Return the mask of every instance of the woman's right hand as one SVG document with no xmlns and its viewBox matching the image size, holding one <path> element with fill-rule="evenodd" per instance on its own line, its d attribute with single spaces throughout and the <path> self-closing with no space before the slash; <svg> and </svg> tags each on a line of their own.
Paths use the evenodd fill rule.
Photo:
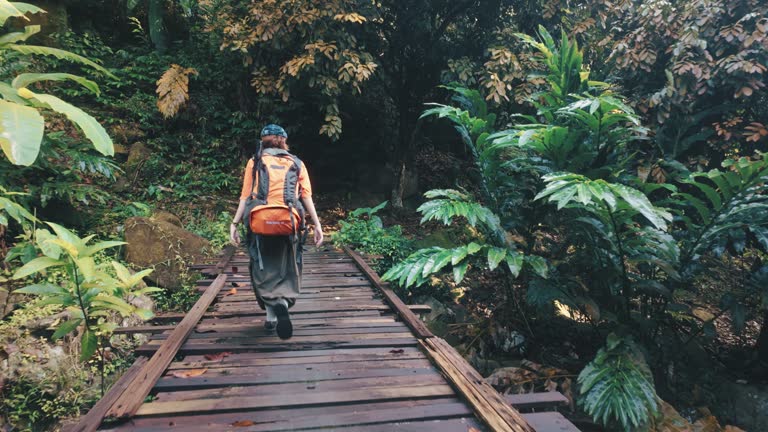
<svg viewBox="0 0 768 432">
<path fill-rule="evenodd" d="M 237 246 L 240 244 L 241 240 L 239 232 L 236 224 L 232 223 L 231 225 L 230 223 L 230 241 L 233 245 Z"/>
</svg>

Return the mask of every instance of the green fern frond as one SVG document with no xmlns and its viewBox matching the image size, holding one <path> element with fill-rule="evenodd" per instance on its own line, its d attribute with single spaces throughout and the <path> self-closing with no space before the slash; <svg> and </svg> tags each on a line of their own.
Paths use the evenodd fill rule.
<svg viewBox="0 0 768 432">
<path fill-rule="evenodd" d="M 578 378 L 580 389 L 580 403 L 593 420 L 609 427 L 618 427 L 625 431 L 633 430 L 647 423 L 659 409 L 651 373 L 642 355 L 630 338 L 620 338 L 612 333 L 608 338 L 606 346 L 599 350 L 594 360 L 583 369 Z"/>
<path fill-rule="evenodd" d="M 450 225 L 453 218 L 460 217 L 465 217 L 472 227 L 480 225 L 485 229 L 496 231 L 500 229 L 500 225 L 499 218 L 489 209 L 475 202 L 472 202 L 470 196 L 454 190 L 433 190 L 426 192 L 424 196 L 431 199 L 417 209 L 423 216 L 421 220 L 422 224 L 428 221 L 435 220 L 441 221 L 444 225 Z"/>
<path fill-rule="evenodd" d="M 640 191 L 621 184 L 610 183 L 603 180 L 592 180 L 582 175 L 567 173 L 556 173 L 542 177 L 547 185 L 535 198 L 536 200 L 547 198 L 549 202 L 556 202 L 559 209 L 576 205 L 593 212 L 600 212 L 604 207 L 614 211 L 627 209 L 641 215 L 658 229 L 666 231 L 668 221 L 672 221 L 672 215 L 666 210 L 653 206 L 645 195 Z"/>
</svg>

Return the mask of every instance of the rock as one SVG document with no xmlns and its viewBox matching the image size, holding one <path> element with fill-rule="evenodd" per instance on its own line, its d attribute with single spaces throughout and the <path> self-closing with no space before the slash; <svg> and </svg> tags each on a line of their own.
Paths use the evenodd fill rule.
<svg viewBox="0 0 768 432">
<path fill-rule="evenodd" d="M 160 221 L 164 221 L 172 224 L 178 227 L 183 228 L 182 220 L 177 216 L 169 212 L 162 210 L 156 210 L 151 217 L 155 220 Z"/>
<path fill-rule="evenodd" d="M 154 267 L 155 271 L 146 278 L 158 286 L 170 289 L 179 289 L 182 284 L 181 276 L 190 262 L 200 261 L 210 249 L 210 244 L 207 240 L 176 225 L 167 221 L 141 217 L 132 217 L 125 222 L 125 239 L 127 243 L 125 257 L 126 261 L 139 267 Z"/>
<path fill-rule="evenodd" d="M 492 334 L 492 339 L 496 348 L 507 354 L 515 353 L 518 354 L 525 354 L 525 346 L 526 338 L 520 333 L 514 330 L 499 326 L 495 328 Z"/>
<path fill-rule="evenodd" d="M 768 389 L 765 385 L 755 384 L 739 384 L 722 379 L 715 387 L 719 390 L 714 394 L 717 398 L 717 405 L 711 407 L 715 415 L 724 423 L 733 424 L 750 431 L 768 431 Z"/>
<path fill-rule="evenodd" d="M 439 320 L 447 322 L 454 322 L 455 313 L 432 296 L 421 296 L 416 298 L 415 299 L 416 303 L 427 305 L 432 309 L 430 313 L 423 316 L 423 320 L 427 322 L 435 321 Z"/>
<path fill-rule="evenodd" d="M 139 142 L 132 145 L 129 152 L 126 167 L 131 170 L 137 167 L 145 161 L 151 156 L 151 152 L 144 143 Z"/>
</svg>

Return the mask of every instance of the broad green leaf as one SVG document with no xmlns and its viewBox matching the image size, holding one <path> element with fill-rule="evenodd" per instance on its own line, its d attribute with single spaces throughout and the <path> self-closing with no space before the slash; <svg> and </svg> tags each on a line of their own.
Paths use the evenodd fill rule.
<svg viewBox="0 0 768 432">
<path fill-rule="evenodd" d="M 29 262 L 19 269 L 14 273 L 13 279 L 20 279 L 39 272 L 51 267 L 65 265 L 65 262 L 48 257 L 39 257 Z"/>
<path fill-rule="evenodd" d="M 117 328 L 118 328 L 118 324 L 113 322 L 105 322 L 97 325 L 97 329 L 103 334 L 109 335 L 110 334 Z"/>
<path fill-rule="evenodd" d="M 0 96 L 7 101 L 19 104 L 23 106 L 27 106 L 28 102 L 23 98 L 19 96 L 17 90 L 8 84 L 4 82 L 0 82 Z"/>
<path fill-rule="evenodd" d="M 630 206 L 641 214 L 653 224 L 657 228 L 665 231 L 667 227 L 665 219 L 670 221 L 672 218 L 670 214 L 653 206 L 645 195 L 640 191 L 618 184 L 612 184 L 611 188 L 619 194 Z"/>
<path fill-rule="evenodd" d="M 42 81 L 64 81 L 69 80 L 77 83 L 98 96 L 100 92 L 98 85 L 94 82 L 81 76 L 65 73 L 22 73 L 15 77 L 12 82 L 12 86 L 17 89 L 27 87 L 31 84 Z"/>
<path fill-rule="evenodd" d="M 114 156 L 114 147 L 111 139 L 101 124 L 94 118 L 79 108 L 64 101 L 54 96 L 45 94 L 37 94 L 29 92 L 35 99 L 45 104 L 53 110 L 63 114 L 79 127 L 83 132 L 86 138 L 91 141 L 97 151 L 105 155 L 110 156 Z"/>
<path fill-rule="evenodd" d="M 73 331 L 82 323 L 82 319 L 76 318 L 67 321 L 61 324 L 57 329 L 52 336 L 52 340 L 57 340 Z"/>
<path fill-rule="evenodd" d="M 548 267 L 547 262 L 544 258 L 537 256 L 533 255 L 529 255 L 524 258 L 526 263 L 530 266 L 532 270 L 542 278 L 548 278 Z"/>
<path fill-rule="evenodd" d="M 458 284 L 462 281 L 467 271 L 469 262 L 465 261 L 453 267 L 453 275 L 455 283 Z"/>
<path fill-rule="evenodd" d="M 24 13 L 16 7 L 17 6 L 7 0 L 0 0 L 0 26 L 4 25 L 8 18 L 13 17 L 23 17 Z M 24 18 L 28 20 L 25 16 Z"/>
<path fill-rule="evenodd" d="M 23 2 L 11 2 L 12 5 L 18 10 L 24 14 L 31 13 L 46 13 L 46 11 L 35 5 Z"/>
<path fill-rule="evenodd" d="M 24 32 L 14 32 L 3 34 L 5 35 L 0 36 L 0 46 L 7 44 L 26 40 L 30 37 L 40 32 L 41 28 L 39 25 L 30 25 L 24 27 Z"/>
<path fill-rule="evenodd" d="M 71 257 L 76 258 L 79 256 L 79 252 L 77 246 L 61 238 L 53 238 L 45 241 L 44 243 L 60 248 L 67 252 Z"/>
<path fill-rule="evenodd" d="M 43 118 L 36 109 L 16 103 L 3 100 L 0 100 L 0 145 L 7 158 L 14 164 L 28 166 L 35 161 L 39 153 L 44 131 L 44 122 Z"/>
<path fill-rule="evenodd" d="M 105 307 L 112 310 L 119 312 L 121 315 L 126 316 L 130 315 L 135 309 L 135 308 L 123 300 L 117 297 L 107 294 L 102 293 L 93 299 L 92 304 Z"/>
<path fill-rule="evenodd" d="M 85 361 L 91 358 L 96 351 L 98 346 L 97 336 L 87 328 L 85 328 L 81 340 L 81 350 L 80 361 Z"/>
<path fill-rule="evenodd" d="M 482 246 L 474 242 L 472 242 L 468 245 L 467 246 L 467 250 L 468 254 L 472 255 L 476 253 L 482 249 Z"/>
<path fill-rule="evenodd" d="M 495 247 L 488 248 L 488 261 L 489 269 L 492 271 L 496 269 L 501 261 L 506 257 L 507 253 L 507 249 Z"/>
<path fill-rule="evenodd" d="M 64 288 L 57 285 L 52 284 L 48 283 L 40 283 L 26 286 L 13 292 L 17 293 L 37 295 L 60 295 L 68 293 Z"/>
<path fill-rule="evenodd" d="M 55 236 L 48 231 L 44 229 L 37 229 L 35 232 L 35 236 L 37 245 L 41 250 L 45 256 L 55 259 L 59 259 L 61 255 L 62 251 L 60 247 L 55 244 L 47 242 L 51 240 L 55 239 Z"/>
<path fill-rule="evenodd" d="M 522 268 L 523 261 L 524 255 L 513 251 L 509 251 L 505 257 L 505 261 L 512 275 L 516 278 L 519 274 Z"/>
<path fill-rule="evenodd" d="M 75 246 L 78 250 L 82 248 L 83 241 L 73 232 L 66 228 L 62 226 L 52 222 L 46 222 L 54 231 L 57 236 L 61 239 Z"/>
<path fill-rule="evenodd" d="M 4 47 L 26 55 L 37 55 L 52 56 L 62 60 L 65 60 L 86 65 L 91 67 L 101 72 L 114 79 L 118 79 L 113 74 L 101 66 L 90 60 L 82 56 L 63 50 L 55 48 L 41 46 L 9 44 Z"/>
<path fill-rule="evenodd" d="M 110 262 L 115 270 L 117 276 L 121 281 L 126 282 L 131 279 L 131 274 L 129 270 L 125 266 L 120 263 L 116 261 Z"/>
<path fill-rule="evenodd" d="M 77 267 L 81 273 L 85 280 L 91 280 L 95 276 L 96 272 L 96 265 L 93 257 L 85 256 L 86 257 L 81 257 L 76 260 Z"/>
<path fill-rule="evenodd" d="M 91 256 L 100 251 L 106 249 L 125 245 L 128 243 L 121 241 L 104 241 L 95 244 L 91 246 L 86 247 L 84 251 L 84 255 Z"/>
<path fill-rule="evenodd" d="M 455 248 L 452 253 L 451 261 L 451 265 L 455 266 L 460 262 L 466 257 L 468 253 L 467 246 L 460 246 L 462 247 Z"/>
</svg>

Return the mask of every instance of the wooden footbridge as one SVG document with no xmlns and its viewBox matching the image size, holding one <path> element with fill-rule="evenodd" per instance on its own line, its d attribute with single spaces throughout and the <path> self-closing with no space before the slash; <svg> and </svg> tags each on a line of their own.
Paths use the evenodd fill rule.
<svg viewBox="0 0 768 432">
<path fill-rule="evenodd" d="M 160 315 L 155 326 L 118 329 L 120 333 L 151 333 L 151 339 L 137 350 L 137 360 L 80 422 L 65 429 L 69 431 L 153 431 L 157 430 L 204 431 L 221 430 L 248 431 L 336 430 L 345 431 L 456 431 L 573 432 L 578 430 L 553 408 L 566 400 L 558 393 L 538 393 L 505 397 L 499 394 L 444 340 L 433 335 L 414 312 L 425 308 L 405 305 L 379 278 L 359 255 L 350 250 L 306 253 L 301 296 L 291 311 L 295 336 L 283 341 L 263 328 L 264 312 L 258 306 L 250 285 L 247 256 L 228 247 L 217 264 L 194 266 L 209 278 L 198 282 L 202 295 L 189 313 Z"/>
</svg>

